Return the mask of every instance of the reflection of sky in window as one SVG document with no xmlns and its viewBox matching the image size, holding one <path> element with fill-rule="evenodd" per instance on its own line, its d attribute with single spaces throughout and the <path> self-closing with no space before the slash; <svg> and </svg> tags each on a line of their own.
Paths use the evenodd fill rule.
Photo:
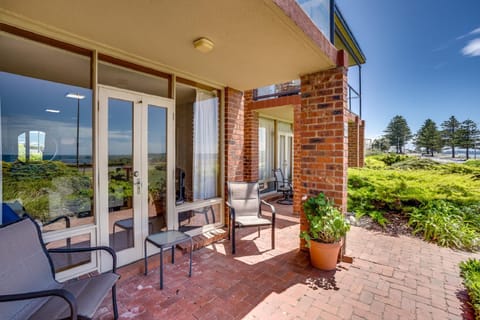
<svg viewBox="0 0 480 320">
<path fill-rule="evenodd" d="M 319 29 L 321 30 L 324 35 L 328 38 L 330 37 L 330 0 L 297 0 L 297 1 L 305 12 Z"/>
<path fill-rule="evenodd" d="M 61 160 L 67 162 L 75 161 L 76 146 L 77 99 L 66 99 L 65 95 L 69 93 L 77 93 L 85 96 L 85 99 L 79 101 L 80 116 L 79 121 L 79 150 L 81 162 L 91 163 L 92 147 L 92 93 L 89 89 L 21 76 L 0 71 L 0 83 L 2 143 L 2 159 L 6 161 L 12 161 L 18 151 L 18 138 L 21 133 L 28 132 L 41 131 L 45 133 L 44 141 L 45 147 L 45 153 L 44 160 L 55 154 L 54 160 Z M 45 111 L 48 109 L 58 111 L 58 112 Z M 37 141 L 35 137 L 31 136 L 32 140 Z"/>
<path fill-rule="evenodd" d="M 167 127 L 166 118 L 166 108 L 160 108 L 155 106 L 149 105 L 148 110 L 148 154 L 162 154 L 166 152 L 166 125 Z"/>
<path fill-rule="evenodd" d="M 133 107 L 133 102 L 112 98 L 108 98 L 108 143 L 109 155 L 132 155 L 132 135 L 133 119 L 132 115 Z"/>
<path fill-rule="evenodd" d="M 109 106 L 108 131 L 109 137 L 109 154 L 117 156 L 132 155 L 132 116 L 133 102 L 113 98 L 109 98 L 108 102 Z M 166 152 L 166 109 L 149 104 L 148 109 L 148 154 L 161 154 Z"/>
</svg>

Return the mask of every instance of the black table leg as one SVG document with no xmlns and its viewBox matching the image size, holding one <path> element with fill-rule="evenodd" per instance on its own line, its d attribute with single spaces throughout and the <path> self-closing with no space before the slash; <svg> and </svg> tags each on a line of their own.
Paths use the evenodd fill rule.
<svg viewBox="0 0 480 320">
<path fill-rule="evenodd" d="M 144 247 L 144 275 L 147 275 L 147 269 L 148 271 L 147 262 L 147 258 L 148 260 L 147 253 L 147 240 L 145 240 Z"/>
<path fill-rule="evenodd" d="M 160 251 L 160 289 L 163 289 L 163 249 L 161 246 Z"/>
</svg>

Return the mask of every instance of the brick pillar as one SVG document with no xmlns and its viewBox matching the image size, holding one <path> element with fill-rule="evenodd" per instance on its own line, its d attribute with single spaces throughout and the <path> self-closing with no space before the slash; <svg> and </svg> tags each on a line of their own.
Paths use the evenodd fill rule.
<svg viewBox="0 0 480 320">
<path fill-rule="evenodd" d="M 363 120 L 360 121 L 358 136 L 359 134 L 359 167 L 364 167 L 365 161 L 365 121 Z"/>
<path fill-rule="evenodd" d="M 358 146 L 359 148 L 358 139 L 358 116 L 357 118 L 356 116 L 354 121 L 350 120 L 348 122 L 348 167 L 358 167 L 358 159 L 359 153 Z"/>
<path fill-rule="evenodd" d="M 300 213 L 300 229 L 305 231 L 308 227 L 302 208 L 302 196 L 314 196 L 323 191 L 344 212 L 346 211 L 347 197 L 348 137 L 348 123 L 347 94 L 348 90 L 347 77 L 347 67 L 341 66 L 333 69 L 306 75 L 301 77 L 302 89 L 301 107 L 295 109 L 294 118 L 294 148 L 295 152 L 294 159 L 294 213 Z M 304 249 L 303 239 L 300 243 L 300 248 Z"/>
<path fill-rule="evenodd" d="M 225 146 L 225 181 L 244 181 L 244 166 L 243 162 L 244 156 L 244 115 L 243 92 L 230 88 L 226 88 L 225 91 L 224 116 Z M 225 221 L 228 226 L 229 224 L 229 217 L 228 210 L 225 206 Z M 225 184 L 225 195 L 228 197 L 227 189 Z"/>
<path fill-rule="evenodd" d="M 245 145 L 244 152 L 244 173 L 246 181 L 258 181 L 259 160 L 258 145 L 258 133 L 259 123 L 258 112 L 253 108 L 254 104 L 253 97 L 253 90 L 249 90 L 244 92 L 245 116 L 245 124 L 244 122 L 245 130 L 244 141 Z"/>
</svg>

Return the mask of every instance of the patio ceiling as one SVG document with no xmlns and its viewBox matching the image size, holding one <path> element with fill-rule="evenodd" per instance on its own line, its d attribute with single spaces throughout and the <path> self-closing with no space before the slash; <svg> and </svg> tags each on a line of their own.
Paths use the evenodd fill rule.
<svg viewBox="0 0 480 320">
<path fill-rule="evenodd" d="M 301 75 L 330 68 L 335 65 L 336 50 L 306 16 L 294 0 L 244 0 L 240 1 L 208 0 L 191 0 L 161 1 L 139 0 L 134 2 L 123 0 L 94 0 L 72 1 L 53 0 L 33 1 L 1 0 L 2 16 L 26 18 L 33 21 L 33 26 L 38 26 L 38 30 L 29 31 L 40 32 L 82 45 L 83 41 L 101 52 L 108 50 L 134 62 L 139 58 L 149 62 L 163 70 L 225 86 L 243 90 L 296 79 Z M 193 41 L 200 37 L 205 37 L 214 42 L 214 49 L 208 53 L 202 53 L 194 49 Z M 1 18 L 9 24 L 16 19 Z"/>
</svg>

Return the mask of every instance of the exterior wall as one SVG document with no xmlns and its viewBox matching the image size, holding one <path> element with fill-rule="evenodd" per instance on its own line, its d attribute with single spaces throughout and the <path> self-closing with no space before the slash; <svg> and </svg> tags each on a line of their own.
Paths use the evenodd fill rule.
<svg viewBox="0 0 480 320">
<path fill-rule="evenodd" d="M 339 67 L 325 71 L 306 75 L 301 77 L 302 89 L 301 105 L 295 109 L 294 134 L 294 212 L 300 215 L 300 229 L 305 231 L 308 227 L 302 208 L 302 200 L 306 196 L 314 196 L 323 191 L 344 213 L 346 209 L 347 199 L 348 137 L 348 117 L 350 113 L 347 108 L 347 68 L 344 63 Z M 304 249 L 304 241 L 300 240 L 300 247 Z"/>
<path fill-rule="evenodd" d="M 244 181 L 244 113 L 243 92 L 230 88 L 226 88 L 225 91 L 224 114 L 225 144 L 224 150 L 225 154 L 224 170 L 225 174 L 225 181 Z M 227 208 L 225 208 L 225 221 L 227 225 L 230 225 L 229 216 L 229 212 Z M 228 194 L 226 185 L 224 185 L 226 198 L 228 198 Z"/>
<path fill-rule="evenodd" d="M 245 177 L 246 181 L 257 181 L 259 176 L 258 177 L 259 157 L 259 148 L 258 133 L 259 123 L 258 114 L 252 106 L 254 105 L 253 96 L 253 90 L 249 90 L 245 92 L 245 101 L 244 99 L 245 107 L 245 124 L 244 122 L 245 130 L 245 150 L 244 167 Z"/>
<path fill-rule="evenodd" d="M 350 119 L 348 122 L 348 166 L 351 167 L 358 167 L 359 161 L 358 163 L 359 145 L 359 135 L 358 137 L 359 130 L 359 126 L 358 117 L 353 118 L 355 119 Z"/>
<path fill-rule="evenodd" d="M 361 120 L 360 122 L 359 131 L 359 167 L 364 167 L 365 161 L 365 120 Z"/>
<path fill-rule="evenodd" d="M 364 161 L 364 129 L 365 124 L 364 120 L 360 120 L 358 116 L 352 114 L 349 118 L 348 125 L 348 167 L 363 167 Z"/>
</svg>

